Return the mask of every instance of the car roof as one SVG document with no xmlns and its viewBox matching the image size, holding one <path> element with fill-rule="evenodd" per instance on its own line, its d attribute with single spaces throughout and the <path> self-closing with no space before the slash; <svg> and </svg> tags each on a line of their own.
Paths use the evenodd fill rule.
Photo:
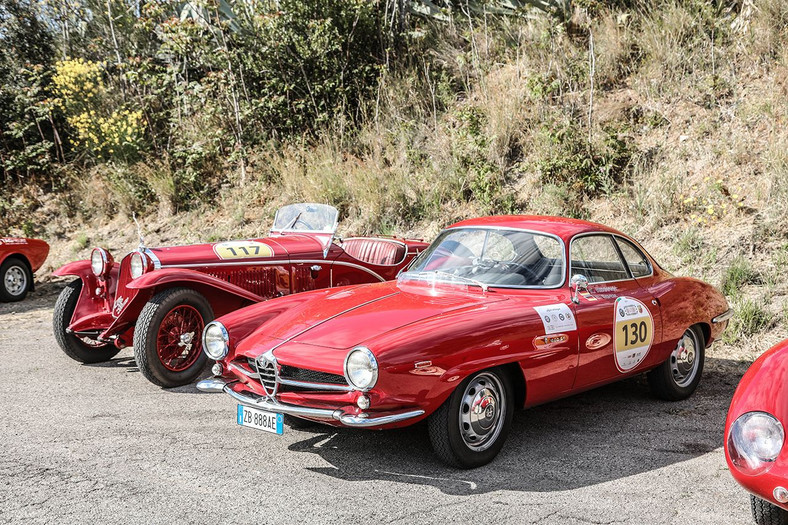
<svg viewBox="0 0 788 525">
<path fill-rule="evenodd" d="M 534 230 L 554 234 L 564 239 L 568 239 L 579 233 L 598 232 L 613 233 L 630 238 L 619 231 L 601 224 L 583 220 L 554 216 L 524 215 L 501 215 L 476 218 L 461 221 L 450 226 L 448 228 L 470 227 L 505 228 Z"/>
</svg>

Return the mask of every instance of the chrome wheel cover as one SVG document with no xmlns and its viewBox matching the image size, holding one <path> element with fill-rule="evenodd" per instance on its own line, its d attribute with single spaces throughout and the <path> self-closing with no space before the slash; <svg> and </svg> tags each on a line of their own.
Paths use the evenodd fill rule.
<svg viewBox="0 0 788 525">
<path fill-rule="evenodd" d="M 694 330 L 687 330 L 683 335 L 679 341 L 676 348 L 672 353 L 670 359 L 671 372 L 673 380 L 678 387 L 686 387 L 693 382 L 697 374 L 699 366 L 698 352 L 700 348 L 700 341 Z"/>
<path fill-rule="evenodd" d="M 3 277 L 5 290 L 12 296 L 20 296 L 27 288 L 27 274 L 23 268 L 19 266 L 10 266 Z"/>
<path fill-rule="evenodd" d="M 498 377 L 490 373 L 481 373 L 474 377 L 466 387 L 461 400 L 459 411 L 459 420 L 460 434 L 466 446 L 476 452 L 481 452 L 489 448 L 497 439 L 503 426 L 506 409 L 505 391 L 503 385 Z"/>
</svg>

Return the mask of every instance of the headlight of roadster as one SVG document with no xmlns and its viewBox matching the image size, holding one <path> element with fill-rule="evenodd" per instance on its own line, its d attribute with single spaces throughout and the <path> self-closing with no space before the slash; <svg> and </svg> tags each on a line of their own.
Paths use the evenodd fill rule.
<svg viewBox="0 0 788 525">
<path fill-rule="evenodd" d="M 102 248 L 95 248 L 91 254 L 91 269 L 96 277 L 103 277 L 111 268 L 111 264 L 112 258 L 106 250 Z"/>
<path fill-rule="evenodd" d="M 223 324 L 217 321 L 213 321 L 207 325 L 203 333 L 203 348 L 207 356 L 214 360 L 219 360 L 226 356 L 229 350 L 229 335 Z"/>
<path fill-rule="evenodd" d="M 145 273 L 147 262 L 146 258 L 143 253 L 139 252 L 134 252 L 131 257 L 130 266 L 130 272 L 132 279 L 136 279 Z"/>
<path fill-rule="evenodd" d="M 728 447 L 731 459 L 735 466 L 744 472 L 750 474 L 758 474 L 769 469 L 781 451 L 784 441 L 784 432 L 782 424 L 772 415 L 764 412 L 748 412 L 737 418 L 731 426 L 728 441 Z"/>
<path fill-rule="evenodd" d="M 350 351 L 346 357 L 344 365 L 345 376 L 350 385 L 359 390 L 366 391 L 374 387 L 378 377 L 378 365 L 375 357 L 369 349 L 365 347 L 356 347 Z"/>
</svg>

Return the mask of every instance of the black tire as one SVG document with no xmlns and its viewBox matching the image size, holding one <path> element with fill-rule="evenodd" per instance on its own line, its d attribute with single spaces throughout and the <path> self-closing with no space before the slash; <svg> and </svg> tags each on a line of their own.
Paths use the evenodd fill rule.
<svg viewBox="0 0 788 525">
<path fill-rule="evenodd" d="M 134 355 L 138 368 L 146 379 L 159 386 L 169 388 L 191 383 L 202 371 L 208 361 L 208 357 L 202 350 L 202 329 L 197 333 L 192 333 L 192 344 L 197 346 L 196 350 L 199 354 L 194 362 L 183 370 L 174 371 L 166 367 L 159 357 L 157 343 L 157 336 L 161 325 L 167 315 L 176 307 L 189 306 L 198 312 L 202 320 L 202 327 L 214 319 L 213 310 L 205 297 L 193 289 L 185 288 L 175 288 L 162 291 L 154 295 L 142 309 L 134 330 Z"/>
<path fill-rule="evenodd" d="M 0 266 L 0 301 L 5 302 L 14 302 L 23 300 L 32 286 L 33 278 L 32 273 L 26 263 L 20 259 L 12 256 L 7 258 Z"/>
<path fill-rule="evenodd" d="M 785 510 L 771 503 L 753 495 L 750 495 L 751 508 L 754 521 L 758 525 L 788 525 L 788 511 Z"/>
<path fill-rule="evenodd" d="M 431 443 L 436 454 L 442 461 L 451 466 L 466 469 L 475 468 L 486 464 L 493 460 L 500 451 L 510 430 L 514 407 L 514 397 L 510 379 L 505 371 L 499 368 L 494 368 L 473 373 L 461 383 L 450 396 L 428 419 L 428 430 Z M 489 381 L 485 388 L 489 387 L 499 393 L 497 415 L 490 419 L 495 419 L 490 425 L 489 437 L 479 443 L 486 448 L 470 446 L 466 440 L 472 440 L 473 436 L 464 437 L 461 427 L 461 414 L 471 414 L 467 396 L 481 395 L 477 388 L 481 381 Z M 469 392 L 470 388 L 476 392 Z"/>
<path fill-rule="evenodd" d="M 53 330 L 56 341 L 67 356 L 81 363 L 96 363 L 110 360 L 121 350 L 110 343 L 101 344 L 97 342 L 92 345 L 86 343 L 87 339 L 81 339 L 75 335 L 67 332 L 66 330 L 70 323 L 83 285 L 82 280 L 78 278 L 67 285 L 60 294 L 55 304 L 53 315 Z"/>
<path fill-rule="evenodd" d="M 299 429 L 306 429 L 315 427 L 320 424 L 316 422 L 311 420 L 304 419 L 289 415 L 285 414 L 284 417 L 284 423 L 288 425 L 290 428 L 298 430 Z"/>
<path fill-rule="evenodd" d="M 661 399 L 669 401 L 677 401 L 685 399 L 692 395 L 700 382 L 705 362 L 705 340 L 702 330 L 697 326 L 692 326 L 685 331 L 676 348 L 665 362 L 647 374 L 648 381 L 653 394 Z M 682 374 L 680 358 L 680 348 L 685 339 L 687 343 L 692 342 L 694 355 L 689 365 L 685 359 L 684 364 L 694 369 L 694 375 Z"/>
</svg>

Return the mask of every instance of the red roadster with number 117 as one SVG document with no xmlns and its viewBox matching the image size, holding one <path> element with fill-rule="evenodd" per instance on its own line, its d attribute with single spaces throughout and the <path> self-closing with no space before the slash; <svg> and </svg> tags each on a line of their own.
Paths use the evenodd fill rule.
<svg viewBox="0 0 788 525">
<path fill-rule="evenodd" d="M 281 208 L 276 214 L 270 236 L 265 238 L 176 247 L 148 248 L 141 246 L 116 263 L 107 250 L 96 247 L 90 260 L 73 262 L 57 270 L 54 274 L 78 276 L 62 292 L 55 306 L 54 334 L 63 351 L 70 357 L 84 363 L 109 360 L 124 346 L 133 345 L 136 362 L 143 375 L 158 386 L 171 387 L 189 383 L 200 373 L 207 361 L 201 345 L 202 328 L 216 316 L 263 300 L 308 290 L 393 279 L 426 244 L 421 241 L 379 237 L 335 238 L 338 213 L 332 206 L 316 204 L 294 204 Z"/>
<path fill-rule="evenodd" d="M 691 395 L 701 378 L 705 349 L 724 329 L 730 314 L 725 298 L 709 285 L 695 279 L 674 277 L 663 269 L 632 239 L 603 225 L 558 217 L 510 216 L 468 220 L 449 227 L 393 282 L 308 292 L 239 310 L 208 324 L 203 336 L 204 351 L 217 362 L 217 377 L 199 382 L 201 391 L 225 392 L 238 402 L 238 424 L 281 434 L 285 416 L 340 426 L 381 429 L 409 425 L 427 417 L 430 439 L 437 454 L 449 464 L 469 469 L 487 463 L 500 451 L 509 430 L 514 409 L 531 406 L 645 372 L 656 396 L 676 401 Z"/>
</svg>

